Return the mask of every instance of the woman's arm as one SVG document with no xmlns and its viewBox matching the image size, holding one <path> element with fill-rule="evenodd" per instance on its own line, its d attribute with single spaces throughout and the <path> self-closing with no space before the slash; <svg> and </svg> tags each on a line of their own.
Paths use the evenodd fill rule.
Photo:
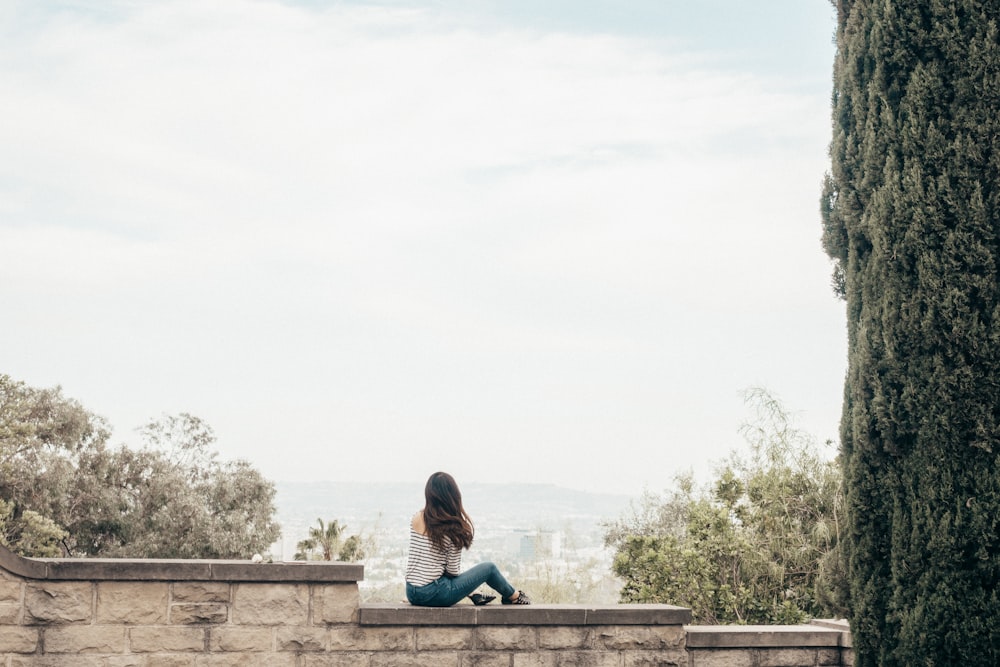
<svg viewBox="0 0 1000 667">
<path fill-rule="evenodd" d="M 457 576 L 461 571 L 461 549 L 451 545 L 446 555 L 445 570 L 444 575 L 451 577 Z"/>
</svg>

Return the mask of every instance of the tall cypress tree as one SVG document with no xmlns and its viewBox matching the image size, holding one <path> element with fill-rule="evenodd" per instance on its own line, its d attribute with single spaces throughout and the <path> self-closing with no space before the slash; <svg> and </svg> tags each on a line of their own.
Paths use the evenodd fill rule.
<svg viewBox="0 0 1000 667">
<path fill-rule="evenodd" d="M 823 194 L 824 246 L 836 263 L 834 287 L 846 298 L 849 358 L 841 433 L 849 518 L 846 546 L 851 595 L 850 606 L 858 666 L 1000 665 L 1000 220 L 1000 0 L 835 0 L 838 14 L 837 51 L 834 69 L 832 167 Z"/>
</svg>

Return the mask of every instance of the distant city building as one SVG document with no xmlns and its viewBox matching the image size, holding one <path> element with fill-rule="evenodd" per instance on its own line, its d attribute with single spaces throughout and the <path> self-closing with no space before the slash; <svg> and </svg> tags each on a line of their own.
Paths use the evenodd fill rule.
<svg viewBox="0 0 1000 667">
<path fill-rule="evenodd" d="M 562 553 L 561 544 L 561 533 L 551 530 L 537 530 L 517 529 L 512 532 L 507 541 L 508 553 L 524 561 L 533 561 L 545 558 L 560 558 Z"/>
</svg>

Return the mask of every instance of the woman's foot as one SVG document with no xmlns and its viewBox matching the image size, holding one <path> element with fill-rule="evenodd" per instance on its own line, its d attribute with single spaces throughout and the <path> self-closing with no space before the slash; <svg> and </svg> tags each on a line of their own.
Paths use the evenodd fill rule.
<svg viewBox="0 0 1000 667">
<path fill-rule="evenodd" d="M 479 593 L 475 593 L 468 596 L 469 598 L 475 606 L 480 606 L 485 605 L 491 602 L 497 598 L 493 595 L 484 595 Z"/>
<path fill-rule="evenodd" d="M 518 590 L 509 598 L 502 599 L 502 604 L 507 605 L 530 605 L 532 600 L 522 591 Z"/>
</svg>

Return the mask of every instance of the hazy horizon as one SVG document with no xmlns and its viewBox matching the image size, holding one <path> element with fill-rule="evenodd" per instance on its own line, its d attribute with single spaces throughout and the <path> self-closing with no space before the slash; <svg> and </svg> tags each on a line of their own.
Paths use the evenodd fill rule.
<svg viewBox="0 0 1000 667">
<path fill-rule="evenodd" d="M 415 482 L 442 468 L 463 482 L 518 481 L 610 492 L 662 490 L 680 470 L 704 475 L 740 441 L 744 389 L 762 385 L 775 393 L 819 441 L 837 438 L 846 356 L 844 309 L 830 288 L 831 266 L 820 245 L 819 197 L 827 160 L 835 14 L 828 0 L 579 2 L 362 0 L 165 0 L 158 3 L 12 0 L 0 7 L 0 87 L 6 104 L 0 142 L 0 297 L 6 312 L 0 332 L 0 371 L 35 387 L 54 386 L 111 422 L 116 443 L 137 443 L 136 427 L 164 413 L 192 412 L 214 427 L 222 457 L 248 459 L 269 479 Z"/>
</svg>

